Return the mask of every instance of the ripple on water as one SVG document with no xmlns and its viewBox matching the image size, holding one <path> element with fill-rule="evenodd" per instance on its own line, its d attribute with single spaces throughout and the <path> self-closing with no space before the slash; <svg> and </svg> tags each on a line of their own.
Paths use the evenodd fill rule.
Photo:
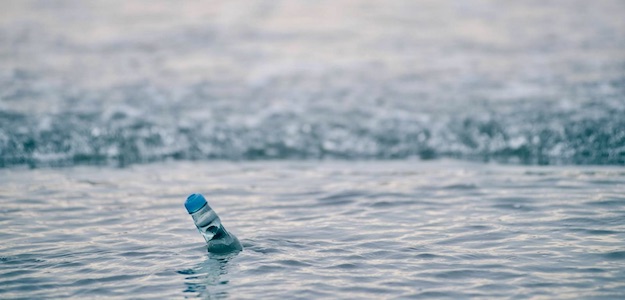
<svg viewBox="0 0 625 300">
<path fill-rule="evenodd" d="M 258 162 L 235 164 L 224 163 L 162 164 L 122 169 L 92 168 L 11 171 L 10 176 L 0 170 L 0 180 L 12 182 L 14 187 L 0 190 L 4 194 L 2 230 L 9 238 L 0 245 L 0 298 L 66 298 L 126 298 L 136 292 L 137 298 L 316 298 L 424 298 L 437 296 L 447 298 L 543 297 L 547 298 L 606 297 L 623 295 L 625 220 L 625 207 L 619 200 L 603 206 L 588 203 L 616 198 L 597 198 L 597 188 L 583 176 L 572 178 L 559 167 L 545 167 L 548 176 L 567 178 L 582 187 L 573 194 L 557 186 L 542 186 L 539 191 L 516 195 L 541 177 L 525 174 L 522 167 L 475 165 L 453 162 L 412 163 L 372 162 L 356 164 L 324 163 L 301 163 L 302 167 L 291 169 L 293 163 Z M 205 245 L 181 203 L 189 192 L 218 186 L 233 192 L 250 182 L 263 183 L 257 192 L 213 195 L 210 200 L 227 228 L 239 235 L 245 251 L 229 257 L 214 256 L 206 252 Z M 100 189 L 88 184 L 76 186 L 66 193 L 87 195 L 80 201 L 63 199 L 66 187 L 58 186 L 58 180 L 71 181 L 74 176 L 96 181 L 103 176 L 113 183 L 115 189 Z M 54 197 L 39 195 L 21 195 L 32 182 L 58 190 Z M 452 186 L 467 175 L 485 195 L 480 195 Z M 37 209 L 22 210 L 21 199 L 37 199 Z M 605 195 L 625 193 L 622 185 L 611 185 Z M 499 206 L 516 204 L 531 206 L 532 211 Z M 176 186 L 163 185 L 160 178 L 166 177 L 176 182 Z M 141 189 L 140 201 L 131 201 L 137 189 Z M 392 185 L 401 186 L 400 191 L 385 190 Z M 378 180 L 393 184 L 377 185 Z M 307 185 L 307 193 L 298 193 Z M 64 206 L 79 208 L 63 210 Z"/>
</svg>

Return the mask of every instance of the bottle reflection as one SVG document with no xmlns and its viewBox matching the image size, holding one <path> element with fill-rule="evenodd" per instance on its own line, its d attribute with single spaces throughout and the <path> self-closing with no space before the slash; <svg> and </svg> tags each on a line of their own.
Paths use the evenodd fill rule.
<svg viewBox="0 0 625 300">
<path fill-rule="evenodd" d="M 204 299 L 223 298 L 228 296 L 228 275 L 229 261 L 237 254 L 219 255 L 209 255 L 206 260 L 190 269 L 178 271 L 179 274 L 185 275 L 185 280 L 184 282 L 186 287 L 183 293 L 190 293 L 195 295 Z"/>
</svg>

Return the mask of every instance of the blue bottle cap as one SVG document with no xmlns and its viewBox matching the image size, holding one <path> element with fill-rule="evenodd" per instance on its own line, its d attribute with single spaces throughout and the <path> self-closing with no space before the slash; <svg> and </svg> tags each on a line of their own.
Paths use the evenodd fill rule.
<svg viewBox="0 0 625 300">
<path fill-rule="evenodd" d="M 203 195 L 198 193 L 194 193 L 194 194 L 189 195 L 185 202 L 185 207 L 187 210 L 189 214 L 191 214 L 197 211 L 203 207 L 205 205 L 207 205 L 207 202 Z"/>
</svg>

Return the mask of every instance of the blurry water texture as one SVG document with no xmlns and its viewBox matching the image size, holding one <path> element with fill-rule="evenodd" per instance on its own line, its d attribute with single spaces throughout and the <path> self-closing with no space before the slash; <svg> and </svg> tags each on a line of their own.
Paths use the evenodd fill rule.
<svg viewBox="0 0 625 300">
<path fill-rule="evenodd" d="M 476 0 L 372 1 L 182 1 L 39 1 L 1 1 L 0 18 L 0 167 L 13 165 L 52 166 L 83 164 L 121 165 L 173 159 L 180 160 L 224 159 L 229 160 L 286 159 L 384 159 L 445 157 L 530 164 L 625 164 L 625 0 L 498 1 Z"/>
<path fill-rule="evenodd" d="M 625 170 L 614 167 L 550 167 L 502 166 L 442 161 L 426 162 L 254 162 L 234 163 L 216 162 L 147 164 L 120 169 L 89 166 L 45 169 L 7 168 L 0 170 L 0 201 L 0 298 L 75 298 L 178 299 L 185 297 L 249 299 L 296 299 L 467 298 L 622 299 L 625 291 Z M 233 257 L 214 257 L 206 252 L 205 242 L 190 221 L 182 202 L 188 191 L 202 191 L 246 249 Z"/>
</svg>

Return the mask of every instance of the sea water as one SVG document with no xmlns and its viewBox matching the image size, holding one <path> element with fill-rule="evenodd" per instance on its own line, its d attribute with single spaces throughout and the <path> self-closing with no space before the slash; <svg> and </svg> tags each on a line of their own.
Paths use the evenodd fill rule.
<svg viewBox="0 0 625 300">
<path fill-rule="evenodd" d="M 0 1 L 0 298 L 186 298 L 375 298 L 625 298 L 625 1 L 556 0 L 552 1 L 440 0 L 276 1 L 272 0 L 186 1 L 22 1 Z M 189 193 L 204 193 L 245 249 L 236 255 L 211 255 L 180 203 Z"/>
<path fill-rule="evenodd" d="M 181 298 L 186 297 L 251 299 L 266 298 L 456 298 L 480 297 L 527 298 L 619 298 L 625 295 L 625 170 L 613 167 L 543 167 L 503 166 L 452 161 L 352 162 L 222 162 L 149 164 L 120 169 L 89 167 L 33 170 L 18 168 L 0 170 L 0 240 L 0 298 Z M 231 232 L 238 236 L 245 249 L 237 255 L 217 256 L 208 253 L 204 241 L 180 203 L 190 191 L 200 191 L 209 197 Z"/>
<path fill-rule="evenodd" d="M 165 160 L 217 159 L 234 160 L 282 159 L 392 159 L 445 157 L 530 164 L 625 164 L 625 1 L 606 0 L 599 3 L 577 0 L 530 2 L 485 0 L 302 1 L 224 1 L 220 3 L 153 1 L 145 5 L 111 1 L 65 1 L 57 4 L 24 0 L 3 6 L 0 15 L 0 165 L 63 166 L 78 164 L 125 165 Z"/>
</svg>

